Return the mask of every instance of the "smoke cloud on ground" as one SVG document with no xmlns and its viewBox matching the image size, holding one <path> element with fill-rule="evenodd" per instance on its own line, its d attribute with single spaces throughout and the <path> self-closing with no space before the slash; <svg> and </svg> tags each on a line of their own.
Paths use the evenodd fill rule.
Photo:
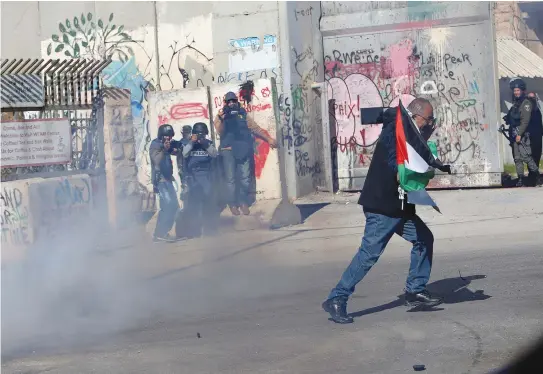
<svg viewBox="0 0 543 374">
<path fill-rule="evenodd" d="M 24 259 L 2 264 L 2 359 L 26 354 L 32 351 L 54 349 L 88 343 L 98 338 L 145 322 L 153 315 L 154 305 L 145 288 L 140 285 L 135 272 L 137 257 L 124 253 L 133 248 L 139 237 L 133 230 L 115 234 L 108 234 L 102 219 L 94 217 L 57 231 L 56 238 L 40 240 L 25 252 Z M 119 243 L 125 246 L 114 248 Z"/>
</svg>

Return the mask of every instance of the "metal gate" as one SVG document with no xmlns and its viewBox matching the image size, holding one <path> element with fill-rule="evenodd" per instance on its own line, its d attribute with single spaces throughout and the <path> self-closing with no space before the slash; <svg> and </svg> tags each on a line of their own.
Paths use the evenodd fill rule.
<svg viewBox="0 0 543 374">
<path fill-rule="evenodd" d="M 6 181 L 38 177 L 54 177 L 85 173 L 91 175 L 104 174 L 103 106 L 102 83 L 99 74 L 112 60 L 98 60 L 76 59 L 68 60 L 16 59 L 10 60 L 6 59 L 1 61 L 2 107 L 2 121 L 21 121 L 37 119 L 66 118 L 70 121 L 72 153 L 71 162 L 63 165 L 48 165 L 2 168 L 2 181 Z"/>
</svg>

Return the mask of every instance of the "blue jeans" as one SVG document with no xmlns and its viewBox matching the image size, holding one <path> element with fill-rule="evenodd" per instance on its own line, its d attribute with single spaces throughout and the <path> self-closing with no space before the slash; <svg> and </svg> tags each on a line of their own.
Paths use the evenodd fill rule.
<svg viewBox="0 0 543 374">
<path fill-rule="evenodd" d="M 154 233 L 154 236 L 163 237 L 170 231 L 175 221 L 176 215 L 179 209 L 179 204 L 177 198 L 175 189 L 172 181 L 162 181 L 157 184 L 160 204 L 160 210 L 158 214 L 156 226 Z"/>
<path fill-rule="evenodd" d="M 221 150 L 221 156 L 224 173 L 227 198 L 226 201 L 228 205 L 238 207 L 244 204 L 249 206 L 250 174 L 251 170 L 249 157 L 239 160 L 234 157 L 231 150 Z"/>
<path fill-rule="evenodd" d="M 422 220 L 417 215 L 407 218 L 397 218 L 375 213 L 365 212 L 366 224 L 361 246 L 342 276 L 338 284 L 331 292 L 328 299 L 340 296 L 349 297 L 354 291 L 356 286 L 364 277 L 377 261 L 394 233 L 399 235 L 413 244 L 409 272 L 406 283 L 406 292 L 417 293 L 424 290 L 430 277 L 432 262 L 434 238 L 430 230 Z"/>
</svg>

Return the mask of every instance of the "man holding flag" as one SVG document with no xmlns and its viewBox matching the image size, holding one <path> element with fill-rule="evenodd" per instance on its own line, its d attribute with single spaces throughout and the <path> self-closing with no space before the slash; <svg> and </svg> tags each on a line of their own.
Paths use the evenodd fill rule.
<svg viewBox="0 0 543 374">
<path fill-rule="evenodd" d="M 405 303 L 410 306 L 436 306 L 443 302 L 441 298 L 430 295 L 426 288 L 431 272 L 433 249 L 433 235 L 424 222 L 415 213 L 415 204 L 436 206 L 425 190 L 427 183 L 433 176 L 433 167 L 450 174 L 451 170 L 450 165 L 444 165 L 436 158 L 427 141 L 435 129 L 435 122 L 432 105 L 427 99 L 417 98 L 405 109 L 400 101 L 399 107 L 388 109 L 383 116 L 383 129 L 377 144 L 358 203 L 363 206 L 366 221 L 365 230 L 361 246 L 342 276 L 339 282 L 322 305 L 323 309 L 331 315 L 333 321 L 337 323 L 353 323 L 353 318 L 346 313 L 347 302 L 358 284 L 377 261 L 395 232 L 413 244 L 411 252 L 411 262 L 405 289 Z"/>
</svg>

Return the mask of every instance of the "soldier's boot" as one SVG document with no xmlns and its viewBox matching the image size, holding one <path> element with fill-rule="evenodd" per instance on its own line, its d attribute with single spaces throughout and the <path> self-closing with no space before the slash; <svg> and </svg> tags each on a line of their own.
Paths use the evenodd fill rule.
<svg viewBox="0 0 543 374">
<path fill-rule="evenodd" d="M 249 207 L 245 204 L 242 204 L 240 208 L 243 214 L 245 215 L 249 215 L 250 213 Z"/>
<path fill-rule="evenodd" d="M 516 187 L 521 187 L 525 186 L 524 182 L 524 178 L 523 176 L 519 176 L 518 180 L 516 184 Z"/>
</svg>

